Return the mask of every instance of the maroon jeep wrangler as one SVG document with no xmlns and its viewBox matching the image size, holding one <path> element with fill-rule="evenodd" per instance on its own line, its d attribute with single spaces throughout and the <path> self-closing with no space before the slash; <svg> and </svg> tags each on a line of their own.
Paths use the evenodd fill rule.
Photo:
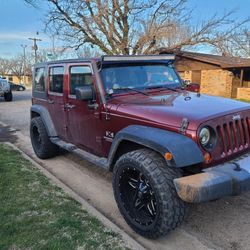
<svg viewBox="0 0 250 250">
<path fill-rule="evenodd" d="M 230 195 L 234 195 L 250 189 L 250 105 L 242 102 L 187 91 L 173 66 L 174 55 L 155 55 L 153 56 L 107 56 L 91 59 L 67 60 L 37 64 L 34 69 L 30 131 L 31 141 L 37 157 L 44 159 L 55 156 L 63 148 L 113 172 L 113 188 L 116 201 L 120 211 L 129 225 L 138 233 L 146 237 L 155 238 L 165 234 L 180 225 L 184 217 L 188 204 L 213 200 Z"/>
</svg>

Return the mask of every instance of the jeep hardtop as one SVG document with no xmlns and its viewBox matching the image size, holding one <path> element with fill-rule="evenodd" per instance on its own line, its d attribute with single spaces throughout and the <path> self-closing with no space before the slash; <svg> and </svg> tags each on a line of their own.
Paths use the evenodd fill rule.
<svg viewBox="0 0 250 250">
<path fill-rule="evenodd" d="M 37 64 L 34 68 L 30 131 L 31 142 L 36 155 L 43 159 L 55 156 L 63 148 L 113 172 L 113 189 L 118 208 L 128 224 L 138 233 L 146 237 L 155 238 L 165 234 L 179 225 L 184 218 L 188 204 L 213 200 L 229 195 L 234 195 L 250 189 L 250 105 L 243 102 L 191 92 L 184 86 L 173 65 L 174 55 L 146 55 L 144 56 L 103 56 L 99 58 L 55 61 Z"/>
</svg>

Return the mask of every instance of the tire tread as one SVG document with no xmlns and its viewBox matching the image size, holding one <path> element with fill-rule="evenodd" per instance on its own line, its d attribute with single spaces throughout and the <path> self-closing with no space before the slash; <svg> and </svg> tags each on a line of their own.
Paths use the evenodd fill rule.
<svg viewBox="0 0 250 250">
<path fill-rule="evenodd" d="M 180 199 L 177 194 L 174 186 L 173 179 L 181 176 L 181 171 L 177 168 L 172 168 L 166 165 L 166 163 L 162 156 L 156 152 L 146 148 L 129 152 L 121 156 L 118 160 L 116 164 L 114 169 L 113 186 L 116 200 L 119 208 L 124 217 L 127 222 L 136 232 L 145 237 L 152 238 L 157 238 L 168 233 L 169 231 L 174 229 L 181 224 L 185 217 L 186 211 L 187 206 L 185 202 Z M 116 180 L 116 175 L 119 167 L 120 167 L 127 162 L 136 163 L 144 168 L 149 178 L 154 181 L 154 187 L 157 191 L 161 199 L 159 199 L 161 210 L 161 212 L 154 229 L 149 231 L 137 229 L 122 212 L 123 210 L 118 201 L 117 193 Z"/>
<path fill-rule="evenodd" d="M 38 117 L 32 118 L 30 126 L 30 135 L 33 148 L 37 156 L 42 159 L 46 159 L 51 158 L 58 154 L 59 150 L 58 146 L 52 143 L 50 140 L 48 135 L 44 124 L 41 117 L 40 116 Z M 41 147 L 38 149 L 35 144 L 34 139 L 34 135 L 32 131 L 34 125 L 35 126 L 36 126 L 40 135 L 42 141 L 41 143 Z"/>
</svg>

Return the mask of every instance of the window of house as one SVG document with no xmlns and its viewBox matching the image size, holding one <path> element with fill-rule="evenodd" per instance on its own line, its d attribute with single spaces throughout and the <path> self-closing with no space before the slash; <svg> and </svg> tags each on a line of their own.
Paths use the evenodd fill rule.
<svg viewBox="0 0 250 250">
<path fill-rule="evenodd" d="M 9 81 L 13 82 L 13 78 L 14 77 L 10 76 L 8 78 Z"/>
<path fill-rule="evenodd" d="M 49 71 L 49 91 L 52 92 L 59 93 L 63 93 L 63 85 L 64 71 L 64 67 L 62 66 L 58 66 L 56 67 L 51 67 Z"/>
<path fill-rule="evenodd" d="M 45 68 L 43 67 L 39 68 L 37 68 L 35 69 L 34 86 L 34 90 L 37 91 L 44 92 L 45 90 L 45 80 L 44 76 Z"/>
<path fill-rule="evenodd" d="M 87 85 L 89 85 L 93 84 L 92 78 L 92 74 L 91 69 L 89 66 L 74 66 L 70 67 L 70 95 L 75 95 L 75 88 Z"/>
</svg>

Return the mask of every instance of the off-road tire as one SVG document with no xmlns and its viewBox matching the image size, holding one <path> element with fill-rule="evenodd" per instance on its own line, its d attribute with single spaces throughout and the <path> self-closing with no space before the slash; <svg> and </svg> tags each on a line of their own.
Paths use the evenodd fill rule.
<svg viewBox="0 0 250 250">
<path fill-rule="evenodd" d="M 115 165 L 113 175 L 113 185 L 114 195 L 120 211 L 127 223 L 131 226 L 134 231 L 143 236 L 149 238 L 157 238 L 161 236 L 166 235 L 169 231 L 174 229 L 179 226 L 185 217 L 188 205 L 178 197 L 174 186 L 173 179 L 181 176 L 181 171 L 176 168 L 172 168 L 167 166 L 164 159 L 157 153 L 148 149 L 140 149 L 125 154 L 119 158 Z M 140 171 L 148 180 L 154 192 L 156 200 L 157 210 L 154 222 L 148 226 L 143 226 L 137 222 L 130 215 L 132 212 L 127 211 L 123 201 L 120 187 L 121 183 L 122 174 L 127 168 L 132 168 Z"/>
<path fill-rule="evenodd" d="M 4 98 L 6 102 L 11 102 L 13 99 L 12 91 L 8 92 L 4 94 Z"/>
<path fill-rule="evenodd" d="M 39 158 L 43 159 L 47 159 L 55 156 L 58 154 L 59 150 L 58 146 L 52 143 L 50 140 L 48 135 L 44 124 L 41 117 L 36 117 L 31 119 L 30 128 L 30 135 L 31 141 L 34 151 Z"/>
</svg>

